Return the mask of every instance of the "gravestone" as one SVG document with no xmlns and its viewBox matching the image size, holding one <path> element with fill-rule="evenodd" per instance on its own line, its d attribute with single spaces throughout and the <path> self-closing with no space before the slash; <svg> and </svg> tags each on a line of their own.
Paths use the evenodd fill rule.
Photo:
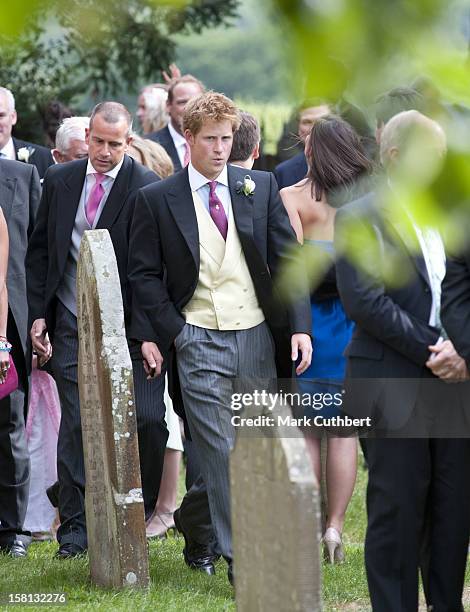
<svg viewBox="0 0 470 612">
<path fill-rule="evenodd" d="M 230 462 L 233 543 L 235 588 L 237 609 L 243 612 L 301 611 L 315 612 L 322 609 L 321 596 L 320 527 L 320 494 L 303 437 L 281 437 L 293 434 L 275 426 L 269 428 L 268 434 L 239 431 Z M 285 406 L 276 406 L 274 414 L 282 416 L 290 415 L 290 409 Z"/>
<path fill-rule="evenodd" d="M 132 366 L 126 339 L 119 277 L 112 243 L 107 230 L 86 231 L 81 242 L 77 274 L 77 294 L 79 349 L 79 366 L 78 373 L 86 480 L 85 501 L 91 581 L 100 586 L 117 589 L 124 587 L 145 587 L 149 585 L 148 558 L 134 400 Z"/>
</svg>

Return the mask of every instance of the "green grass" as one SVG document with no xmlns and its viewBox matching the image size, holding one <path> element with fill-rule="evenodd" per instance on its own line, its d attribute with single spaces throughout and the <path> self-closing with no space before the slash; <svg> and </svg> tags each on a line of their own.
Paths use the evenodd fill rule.
<svg viewBox="0 0 470 612">
<path fill-rule="evenodd" d="M 170 537 L 163 541 L 151 541 L 150 546 L 150 562 L 151 588 L 145 592 L 114 592 L 95 587 L 90 583 L 86 558 L 78 560 L 59 561 L 52 558 L 58 544 L 48 543 L 35 543 L 30 546 L 28 558 L 15 560 L 0 555 L 0 592 L 65 592 L 68 597 L 68 610 L 72 607 L 81 610 L 122 610 L 139 612 L 146 609 L 153 612 L 236 611 L 233 593 L 226 576 L 226 563 L 220 560 L 217 565 L 217 575 L 211 578 L 187 569 L 182 558 L 183 539 L 179 537 Z M 367 475 L 360 464 L 357 485 L 348 512 L 344 533 L 346 560 L 341 566 L 323 565 L 323 588 L 324 608 L 326 612 L 347 611 L 362 612 L 370 609 L 363 560 L 363 545 L 365 530 L 365 490 Z M 5 610 L 62 609 L 57 606 L 15 606 L 0 608 Z M 467 584 L 470 585 L 470 576 L 467 572 Z"/>
</svg>

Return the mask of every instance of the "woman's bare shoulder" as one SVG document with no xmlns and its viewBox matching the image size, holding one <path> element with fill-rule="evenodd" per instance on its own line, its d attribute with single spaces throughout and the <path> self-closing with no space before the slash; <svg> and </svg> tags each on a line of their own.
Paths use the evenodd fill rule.
<svg viewBox="0 0 470 612">
<path fill-rule="evenodd" d="M 285 187 L 280 190 L 280 193 L 282 197 L 290 198 L 294 197 L 298 198 L 300 194 L 302 194 L 306 191 L 305 187 L 306 187 L 308 183 L 306 179 L 303 179 L 297 183 L 293 185 Z"/>
</svg>

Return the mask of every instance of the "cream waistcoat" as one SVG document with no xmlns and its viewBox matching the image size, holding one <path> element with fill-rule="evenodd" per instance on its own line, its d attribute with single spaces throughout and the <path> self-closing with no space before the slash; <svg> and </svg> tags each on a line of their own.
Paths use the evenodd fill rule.
<svg viewBox="0 0 470 612">
<path fill-rule="evenodd" d="M 264 314 L 259 306 L 252 280 L 249 272 L 236 229 L 232 210 L 229 216 L 227 240 L 224 240 L 197 193 L 193 192 L 193 197 L 199 232 L 200 258 L 199 280 L 193 296 L 183 310 L 186 322 L 202 328 L 224 330 L 236 330 L 252 328 L 264 321 Z"/>
</svg>

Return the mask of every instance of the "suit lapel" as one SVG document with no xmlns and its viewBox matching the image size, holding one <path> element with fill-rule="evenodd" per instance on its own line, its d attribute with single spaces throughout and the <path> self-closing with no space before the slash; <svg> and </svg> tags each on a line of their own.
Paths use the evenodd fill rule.
<svg viewBox="0 0 470 612">
<path fill-rule="evenodd" d="M 24 146 L 25 146 L 25 143 L 23 141 L 19 140 L 14 137 L 12 137 L 15 153 L 15 158 L 18 159 L 17 154 L 18 156 L 18 150 Z"/>
<path fill-rule="evenodd" d="M 251 196 L 246 196 L 242 193 L 237 193 L 237 181 L 243 182 L 244 176 L 249 173 L 243 169 L 241 170 L 228 164 L 228 177 L 229 187 L 232 204 L 232 209 L 235 223 L 241 244 L 242 244 L 245 255 L 254 243 L 253 230 L 253 214 L 255 193 Z"/>
<path fill-rule="evenodd" d="M 388 228 L 391 229 L 395 236 L 395 241 L 402 245 L 409 255 L 418 273 L 426 283 L 430 287 L 430 281 L 427 270 L 425 260 L 419 242 L 414 226 L 404 210 L 399 217 L 390 210 L 390 205 L 384 207 L 384 215 Z"/>
<path fill-rule="evenodd" d="M 130 180 L 133 161 L 125 154 L 123 164 L 113 184 L 98 221 L 96 225 L 96 229 L 110 229 L 123 206 L 126 201 L 129 189 L 128 187 Z"/>
<path fill-rule="evenodd" d="M 173 162 L 174 168 L 174 172 L 177 172 L 182 169 L 182 167 L 177 150 L 170 132 L 168 126 L 164 127 L 165 133 L 165 147 Z"/>
<path fill-rule="evenodd" d="M 199 239 L 197 219 L 190 187 L 187 167 L 182 172 L 178 173 L 178 178 L 173 187 L 166 196 L 169 209 L 176 223 L 186 242 L 195 262 L 197 271 L 199 268 L 200 261 L 199 244 Z"/>
<path fill-rule="evenodd" d="M 11 211 L 11 209 L 16 189 L 17 182 L 16 178 L 6 176 L 3 165 L 4 164 L 0 163 L 0 207 L 1 207 L 6 221 L 8 221 Z"/>
<path fill-rule="evenodd" d="M 76 215 L 84 183 L 86 172 L 87 160 L 82 160 L 79 165 L 74 163 L 68 175 L 62 181 L 62 193 L 58 193 L 56 232 L 56 240 L 59 265 L 64 265 L 67 258 Z"/>
</svg>

